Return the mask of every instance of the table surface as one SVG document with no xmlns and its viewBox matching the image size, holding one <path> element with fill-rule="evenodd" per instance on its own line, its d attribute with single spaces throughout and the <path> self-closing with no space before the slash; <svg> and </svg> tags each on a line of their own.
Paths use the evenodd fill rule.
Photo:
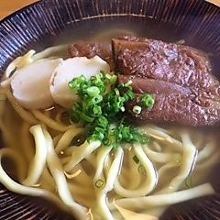
<svg viewBox="0 0 220 220">
<path fill-rule="evenodd" d="M 23 7 L 38 1 L 39 0 L 0 0 L 0 20 L 10 14 L 14 12 L 19 9 L 23 8 Z"/>
<path fill-rule="evenodd" d="M 10 14 L 23 7 L 35 2 L 40 1 L 38 0 L 0 0 L 0 20 Z M 220 0 L 206 0 L 213 3 L 219 6 L 220 6 Z"/>
</svg>

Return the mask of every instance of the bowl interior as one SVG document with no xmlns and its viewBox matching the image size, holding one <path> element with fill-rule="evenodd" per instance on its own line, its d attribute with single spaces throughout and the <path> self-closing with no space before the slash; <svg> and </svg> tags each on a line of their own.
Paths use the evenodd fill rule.
<svg viewBox="0 0 220 220">
<path fill-rule="evenodd" d="M 16 57 L 26 52 L 30 49 L 34 49 L 38 51 L 53 45 L 68 43 L 79 40 L 94 40 L 107 41 L 115 36 L 124 34 L 140 36 L 172 42 L 176 42 L 184 40 L 185 44 L 201 49 L 209 54 L 213 65 L 213 72 L 220 80 L 220 9 L 203 1 L 197 0 L 169 0 L 165 1 L 157 0 L 143 0 L 137 1 L 126 0 L 122 1 L 118 0 L 98 0 L 94 1 L 82 0 L 44 0 L 4 20 L 0 25 L 0 74 L 2 74 L 9 63 Z M 32 219 L 45 219 L 59 219 L 70 219 L 69 215 L 57 214 L 57 209 L 53 207 L 44 208 L 44 203 L 34 200 L 7 192 L 1 185 L 0 187 L 0 219 L 15 219 L 19 219 L 25 207 L 29 208 L 30 214 L 20 219 L 26 219 L 33 217 Z M 220 199 L 217 195 L 198 202 L 192 201 L 190 206 L 180 205 L 171 207 L 165 214 L 162 219 L 170 219 L 170 212 L 173 219 L 220 219 Z M 12 205 L 14 200 L 18 204 L 16 208 Z M 220 189 L 220 184 L 217 184 L 216 188 Z"/>
</svg>

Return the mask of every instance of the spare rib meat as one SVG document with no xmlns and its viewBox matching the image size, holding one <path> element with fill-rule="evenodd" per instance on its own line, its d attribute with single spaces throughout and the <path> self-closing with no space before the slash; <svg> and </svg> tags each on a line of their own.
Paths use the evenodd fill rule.
<svg viewBox="0 0 220 220">
<path fill-rule="evenodd" d="M 194 48 L 180 44 L 172 43 L 167 43 L 162 41 L 143 38 L 131 37 L 123 37 L 112 40 L 112 45 L 105 43 L 78 42 L 71 45 L 68 51 L 72 57 L 77 56 L 85 56 L 89 58 L 98 55 L 110 64 L 112 69 L 120 73 L 119 78 L 119 83 L 132 82 L 132 86 L 137 95 L 136 99 L 128 104 L 127 111 L 136 122 L 149 122 L 171 123 L 190 126 L 210 126 L 219 124 L 220 120 L 220 83 L 212 73 L 210 61 L 207 55 L 203 52 Z M 155 96 L 155 104 L 152 109 L 142 108 L 140 115 L 132 112 L 134 105 L 140 105 L 140 98 L 143 93 L 149 93 Z"/>
<path fill-rule="evenodd" d="M 110 43 L 102 42 L 88 42 L 80 41 L 70 45 L 69 49 L 69 53 L 70 57 L 84 57 L 91 58 L 97 55 L 107 62 L 110 66 L 112 71 L 114 67 L 114 65 L 112 57 L 112 50 L 111 45 Z"/>
<path fill-rule="evenodd" d="M 218 80 L 213 76 L 210 62 L 206 54 L 198 50 L 188 46 L 180 45 L 173 43 L 167 43 L 157 40 L 130 38 L 126 39 L 113 39 L 113 49 L 116 68 L 122 74 L 119 78 L 119 83 L 125 83 L 131 80 L 133 88 L 137 94 L 137 99 L 133 102 L 129 103 L 128 107 L 128 111 L 136 121 L 140 121 L 166 122 L 177 123 L 182 125 L 197 126 L 215 125 L 219 123 L 220 119 L 220 85 Z M 147 93 L 154 94 L 156 101 L 153 109 L 143 109 L 140 114 L 135 114 L 132 110 L 134 105 L 138 105 L 140 103 L 139 99 L 142 93 Z"/>
</svg>

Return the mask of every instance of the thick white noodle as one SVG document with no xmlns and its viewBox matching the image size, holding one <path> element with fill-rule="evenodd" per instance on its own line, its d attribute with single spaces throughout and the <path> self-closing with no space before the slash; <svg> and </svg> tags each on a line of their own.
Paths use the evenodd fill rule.
<svg viewBox="0 0 220 220">
<path fill-rule="evenodd" d="M 70 146 L 72 141 L 74 137 L 81 133 L 83 130 L 82 128 L 78 128 L 72 127 L 65 131 L 65 132 L 59 140 L 55 148 L 56 153 L 59 153 L 69 146 Z"/>
<path fill-rule="evenodd" d="M 196 161 L 197 156 L 197 152 L 198 152 L 196 148 L 193 144 L 190 138 L 189 134 L 184 131 L 182 133 L 181 131 L 181 136 L 183 144 L 182 149 L 182 161 L 179 167 L 179 173 L 171 180 L 169 184 L 157 192 L 155 193 L 158 194 L 163 194 L 172 193 L 178 190 L 186 179 L 189 176 L 193 169 Z M 152 214 L 150 209 L 149 211 L 149 214 L 160 216 L 165 211 L 166 207 L 161 207 L 156 210 L 156 214 L 154 208 L 152 211 L 153 211 Z"/>
<path fill-rule="evenodd" d="M 122 171 L 120 177 L 117 178 L 119 182 L 122 186 L 126 186 L 126 188 L 131 189 L 137 189 L 139 186 L 143 177 L 143 175 L 140 175 L 139 171 L 138 170 L 138 163 L 137 165 L 133 158 L 135 157 L 134 151 L 135 150 L 131 149 L 128 154 L 126 154 L 124 158 L 125 158 L 123 162 L 122 167 Z M 127 159 L 127 164 L 123 164 L 126 162 Z M 134 177 L 135 175 L 135 179 Z"/>
<path fill-rule="evenodd" d="M 40 59 L 47 58 L 51 58 L 52 56 L 56 56 L 56 54 L 59 54 L 59 58 L 61 54 L 62 55 L 65 55 L 63 56 L 67 55 L 67 51 L 66 53 L 68 46 L 68 44 L 64 44 L 62 45 L 50 47 L 46 49 L 41 52 L 37 53 L 33 56 L 33 60 L 36 61 Z"/>
<path fill-rule="evenodd" d="M 171 131 L 167 129 L 157 126 L 153 124 L 149 124 L 145 126 L 144 127 L 144 128 L 149 129 L 156 130 L 162 133 L 163 134 L 171 135 Z"/>
<path fill-rule="evenodd" d="M 106 157 L 104 164 L 104 172 L 105 176 L 109 176 L 108 175 L 111 165 L 112 162 L 109 153 Z"/>
<path fill-rule="evenodd" d="M 30 133 L 34 136 L 35 144 L 35 148 L 36 150 L 35 155 L 30 165 L 27 178 L 23 181 L 23 184 L 29 186 L 33 186 L 37 184 L 38 183 L 44 169 L 46 165 L 47 153 L 47 146 L 44 135 L 42 130 L 41 125 L 35 125 L 30 128 Z"/>
<path fill-rule="evenodd" d="M 74 201 L 70 192 L 68 186 L 64 173 L 64 171 L 61 164 L 59 159 L 54 149 L 53 142 L 53 141 L 50 135 L 47 131 L 46 129 L 43 130 L 47 144 L 48 151 L 47 162 L 50 171 L 56 183 L 57 187 L 58 193 L 63 202 L 70 208 L 71 208 L 73 212 L 80 220 L 84 220 L 88 218 L 86 208 L 85 208 Z"/>
<path fill-rule="evenodd" d="M 108 207 L 108 205 L 106 199 L 106 194 L 113 189 L 113 186 L 116 178 L 120 171 L 122 161 L 123 157 L 123 151 L 121 147 L 120 147 L 116 150 L 115 154 L 115 157 L 112 163 L 108 173 L 106 183 L 103 189 L 97 189 L 97 204 L 98 212 L 101 216 L 99 217 L 104 220 L 114 220 L 114 219 Z"/>
<path fill-rule="evenodd" d="M 160 168 L 158 171 L 159 181 L 160 179 L 163 175 L 164 175 L 166 171 L 174 167 L 180 166 L 180 161 L 172 161 L 166 164 L 161 167 Z"/>
<path fill-rule="evenodd" d="M 64 170 L 67 172 L 69 172 L 79 163 L 85 158 L 89 155 L 99 147 L 101 146 L 101 142 L 100 141 L 96 141 L 89 143 L 86 141 L 85 143 L 78 147 L 74 147 L 76 148 L 72 151 L 72 157 L 70 161 L 64 166 Z"/>
<path fill-rule="evenodd" d="M 8 175 L 4 170 L 2 166 L 2 157 L 5 155 L 9 155 L 11 154 L 9 149 L 3 149 L 1 150 L 0 151 L 0 181 L 9 191 L 23 195 L 34 196 L 42 197 L 54 202 L 60 207 L 64 208 L 63 204 L 60 201 L 55 195 L 51 193 L 46 190 L 32 187 L 25 186 L 16 182 L 11 178 Z M 20 165 L 19 163 L 18 166 Z"/>
<path fill-rule="evenodd" d="M 170 181 L 169 185 L 165 187 L 157 193 L 159 194 L 164 193 L 173 192 L 179 189 L 179 188 L 184 181 L 189 175 L 193 168 L 195 164 L 197 154 L 197 150 L 193 144 L 192 143 L 188 134 L 184 132 L 182 132 L 181 135 L 183 143 L 182 151 L 183 149 L 182 158 L 182 164 L 180 165 L 179 172 L 176 177 L 175 177 Z"/>
<path fill-rule="evenodd" d="M 102 179 L 103 177 L 103 172 L 104 168 L 105 160 L 107 156 L 110 152 L 112 148 L 113 147 L 103 147 L 97 152 L 97 156 L 96 160 L 97 160 L 96 172 L 93 179 L 94 185 L 95 183 L 98 179 Z"/>
<path fill-rule="evenodd" d="M 114 183 L 117 176 L 119 175 L 124 154 L 123 150 L 120 146 L 116 151 L 115 153 L 115 157 L 111 165 L 109 172 L 108 172 L 106 184 L 104 190 L 106 192 L 108 192 L 113 189 Z"/>
<path fill-rule="evenodd" d="M 58 122 L 57 122 L 40 111 L 38 110 L 33 110 L 31 111 L 34 116 L 40 121 L 52 129 L 62 132 L 64 132 L 71 127 L 69 126 L 67 126 Z"/>
<path fill-rule="evenodd" d="M 157 129 L 146 126 L 139 129 L 141 130 L 141 131 L 152 137 L 156 139 L 156 140 L 165 141 L 172 144 L 171 146 L 176 150 L 180 150 L 182 146 L 182 143 L 178 140 L 174 138 L 162 130 L 161 129 Z"/>
<path fill-rule="evenodd" d="M 130 190 L 132 189 L 126 189 L 120 184 L 118 179 L 116 179 L 114 186 L 114 188 L 115 192 L 121 196 L 126 197 L 132 197 L 143 196 L 148 194 L 156 187 L 158 179 L 157 173 L 152 163 L 146 155 L 143 150 L 142 146 L 138 144 L 133 145 L 135 154 L 139 160 L 141 165 L 142 165 L 146 172 L 146 177 L 142 184 L 136 189 Z"/>
<path fill-rule="evenodd" d="M 206 183 L 193 188 L 177 192 L 170 193 L 166 194 L 147 196 L 143 197 L 130 198 L 120 199 L 115 201 L 116 204 L 122 207 L 133 210 L 141 210 L 156 206 L 166 206 L 171 205 L 189 200 L 195 198 L 197 198 L 203 196 L 214 194 L 214 190 L 212 186 L 208 183 Z"/>
<path fill-rule="evenodd" d="M 210 157 L 215 151 L 214 142 L 212 142 L 208 143 L 201 151 L 199 151 L 197 159 L 197 163 L 206 159 Z"/>
<path fill-rule="evenodd" d="M 167 163 L 171 161 L 172 160 L 179 160 L 181 159 L 181 155 L 178 153 L 170 153 L 160 152 L 156 152 L 150 149 L 148 145 L 144 145 L 146 146 L 143 146 L 144 151 L 151 161 L 159 163 Z"/>
</svg>

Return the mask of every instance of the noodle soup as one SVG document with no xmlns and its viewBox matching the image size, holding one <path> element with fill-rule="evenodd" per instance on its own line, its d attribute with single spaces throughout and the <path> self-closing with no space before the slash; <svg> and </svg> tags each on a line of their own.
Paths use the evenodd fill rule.
<svg viewBox="0 0 220 220">
<path fill-rule="evenodd" d="M 210 130 L 200 129 L 183 126 L 174 126 L 166 123 L 160 124 L 148 122 L 141 125 L 129 124 L 122 124 L 128 119 L 124 118 L 125 105 L 120 108 L 120 115 L 116 114 L 108 118 L 114 109 L 110 107 L 110 112 L 102 101 L 95 103 L 95 107 L 100 106 L 102 113 L 108 111 L 104 116 L 108 121 L 109 125 L 106 139 L 99 137 L 100 133 L 106 136 L 106 130 L 97 129 L 92 123 L 98 121 L 103 115 L 92 118 L 93 122 L 83 114 L 83 108 L 77 113 L 74 103 L 89 105 L 90 98 L 98 91 L 95 87 L 99 88 L 98 94 L 104 100 L 113 96 L 112 90 L 119 91 L 121 97 L 128 92 L 132 92 L 130 85 L 124 85 L 122 94 L 117 81 L 112 82 L 116 75 L 112 72 L 112 68 L 106 60 L 96 56 L 86 58 L 82 56 L 70 58 L 66 58 L 67 45 L 54 46 L 39 53 L 31 51 L 25 55 L 14 60 L 8 67 L 1 83 L 0 94 L 0 127 L 5 148 L 0 149 L 0 182 L 11 191 L 19 194 L 43 197 L 53 202 L 74 216 L 78 219 L 110 220 L 117 219 L 159 219 L 169 206 L 198 198 L 215 194 L 216 190 L 211 175 L 212 171 L 219 161 L 218 139 L 216 134 Z M 37 74 L 42 68 L 49 77 L 48 79 L 37 78 L 32 80 L 31 85 L 26 87 L 27 75 L 31 72 Z M 7 173 L 7 168 L 2 161 L 4 156 L 17 165 L 14 179 Z M 89 86 L 86 91 L 86 95 L 81 90 L 76 93 L 76 85 L 84 73 L 83 83 Z M 147 93 L 149 102 L 149 96 L 152 105 L 145 107 L 153 110 L 157 101 L 153 95 Z M 106 90 L 101 94 L 101 89 L 93 84 L 95 80 L 101 80 Z M 67 80 L 68 92 L 60 83 L 63 79 Z M 144 109 L 143 105 L 133 108 L 136 114 Z M 42 88 L 37 88 L 37 82 L 42 82 Z M 70 79 L 64 73 L 70 71 L 70 75 Z M 119 125 L 114 118 L 121 120 Z M 37 94 L 41 89 L 46 92 Z M 27 92 L 23 97 L 22 90 Z M 36 83 L 36 87 L 32 87 L 33 92 L 30 88 Z M 103 119 L 101 125 L 106 124 Z M 43 80 L 48 80 L 46 84 Z M 113 84 L 108 87 L 109 83 Z"/>
</svg>

